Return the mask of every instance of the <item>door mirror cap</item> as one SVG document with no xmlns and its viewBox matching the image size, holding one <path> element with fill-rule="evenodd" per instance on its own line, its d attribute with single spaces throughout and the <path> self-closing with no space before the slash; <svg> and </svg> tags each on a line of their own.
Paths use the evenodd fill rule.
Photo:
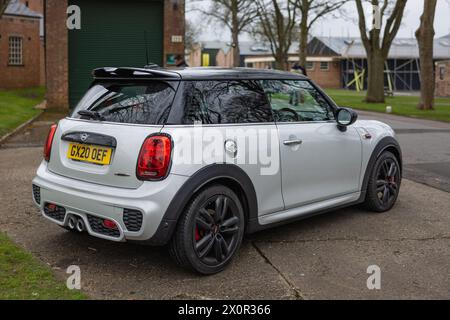
<svg viewBox="0 0 450 320">
<path fill-rule="evenodd" d="M 358 114 L 353 110 L 349 108 L 340 108 L 336 113 L 336 120 L 338 124 L 338 129 L 343 132 L 347 131 L 347 127 L 355 123 L 358 117 Z"/>
</svg>

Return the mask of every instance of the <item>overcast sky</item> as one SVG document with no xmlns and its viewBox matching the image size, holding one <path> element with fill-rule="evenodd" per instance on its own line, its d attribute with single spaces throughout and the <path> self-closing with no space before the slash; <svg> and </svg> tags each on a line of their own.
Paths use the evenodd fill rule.
<svg viewBox="0 0 450 320">
<path fill-rule="evenodd" d="M 356 22 L 357 15 L 355 5 L 352 0 L 345 8 L 348 17 L 344 19 L 339 17 L 339 19 L 331 17 L 318 21 L 313 29 L 312 34 L 318 36 L 354 36 L 359 37 L 359 33 Z M 420 23 L 420 17 L 423 7 L 423 0 L 409 0 L 405 12 L 402 22 L 402 26 L 397 36 L 400 37 L 414 37 L 414 33 Z M 211 26 L 206 23 L 199 13 L 187 10 L 187 14 L 187 18 L 196 25 L 200 26 L 200 30 L 203 30 L 200 35 L 200 40 L 216 40 L 229 41 L 231 36 L 221 25 L 213 26 L 215 32 L 211 32 Z M 450 0 L 438 0 L 435 21 L 435 25 L 436 37 L 440 37 L 445 35 L 450 34 Z M 249 35 L 244 35 L 241 40 L 249 40 Z M 191 6 L 189 3 L 193 0 L 187 0 L 188 5 L 187 9 Z"/>
</svg>

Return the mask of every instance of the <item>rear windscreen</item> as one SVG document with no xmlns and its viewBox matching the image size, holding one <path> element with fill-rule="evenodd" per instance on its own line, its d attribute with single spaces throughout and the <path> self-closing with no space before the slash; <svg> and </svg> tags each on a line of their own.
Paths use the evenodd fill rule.
<svg viewBox="0 0 450 320">
<path fill-rule="evenodd" d="M 95 84 L 85 95 L 74 109 L 72 113 L 71 117 L 76 118 L 86 118 L 78 113 L 84 110 L 95 112 L 101 119 L 101 121 L 111 122 L 154 125 L 165 124 L 173 101 L 178 84 L 178 81 L 150 81 L 143 83 L 109 83 Z"/>
</svg>

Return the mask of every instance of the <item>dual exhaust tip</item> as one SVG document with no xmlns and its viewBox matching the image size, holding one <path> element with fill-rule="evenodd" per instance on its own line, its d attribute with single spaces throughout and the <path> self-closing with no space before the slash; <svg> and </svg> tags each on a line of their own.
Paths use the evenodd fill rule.
<svg viewBox="0 0 450 320">
<path fill-rule="evenodd" d="M 70 230 L 75 230 L 80 233 L 82 233 L 86 231 L 86 227 L 84 222 L 82 218 L 79 218 L 74 216 L 70 216 L 68 222 L 68 226 Z"/>
</svg>

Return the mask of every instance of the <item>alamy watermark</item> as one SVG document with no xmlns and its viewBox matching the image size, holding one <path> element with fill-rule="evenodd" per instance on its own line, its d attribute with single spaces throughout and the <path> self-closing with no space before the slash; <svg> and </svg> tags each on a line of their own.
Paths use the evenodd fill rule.
<svg viewBox="0 0 450 320">
<path fill-rule="evenodd" d="M 180 133 L 174 132 L 173 137 L 175 147 L 172 155 L 173 164 L 180 165 L 207 165 L 217 163 L 227 163 L 241 165 L 255 165 L 259 170 L 261 175 L 277 175 L 280 169 L 280 162 L 279 137 L 276 128 L 266 128 L 262 126 L 246 127 L 236 127 L 232 126 L 225 128 L 212 127 L 204 126 L 200 123 L 196 123 L 192 130 L 187 130 Z"/>
<path fill-rule="evenodd" d="M 371 274 L 370 275 L 367 280 L 366 284 L 368 289 L 371 290 L 381 290 L 381 270 L 379 266 L 375 265 L 370 265 L 367 269 L 367 274 Z"/>
<path fill-rule="evenodd" d="M 373 24 L 372 29 L 379 30 L 381 29 L 381 24 L 382 20 L 381 11 L 379 5 L 372 5 L 373 20 Z"/>
<path fill-rule="evenodd" d="M 75 5 L 70 5 L 72 6 L 68 6 L 67 11 L 66 11 L 68 15 L 66 23 L 67 28 L 70 30 L 80 30 L 81 28 L 81 9 L 79 6 Z"/>
<path fill-rule="evenodd" d="M 81 270 L 79 266 L 76 265 L 72 265 L 67 268 L 66 273 L 70 275 L 66 281 L 66 285 L 69 290 L 81 290 Z"/>
</svg>

